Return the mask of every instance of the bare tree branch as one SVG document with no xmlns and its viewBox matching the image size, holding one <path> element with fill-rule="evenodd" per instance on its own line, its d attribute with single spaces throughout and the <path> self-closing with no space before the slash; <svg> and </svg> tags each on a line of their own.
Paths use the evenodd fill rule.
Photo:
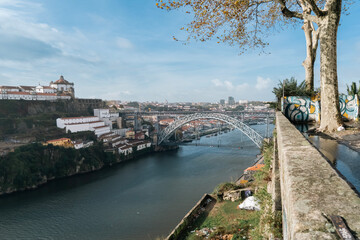
<svg viewBox="0 0 360 240">
<path fill-rule="evenodd" d="M 318 18 L 319 17 L 324 16 L 328 13 L 325 11 L 321 11 L 323 10 L 319 9 L 315 1 L 313 0 L 305 0 L 310 6 L 312 10 Z"/>
<path fill-rule="evenodd" d="M 289 10 L 286 6 L 286 4 L 285 0 L 278 0 L 276 1 L 280 4 L 281 8 L 281 12 L 282 12 L 284 16 L 291 18 L 293 17 L 296 18 L 303 20 L 304 18 L 303 14 L 300 14 L 300 13 Z"/>
</svg>

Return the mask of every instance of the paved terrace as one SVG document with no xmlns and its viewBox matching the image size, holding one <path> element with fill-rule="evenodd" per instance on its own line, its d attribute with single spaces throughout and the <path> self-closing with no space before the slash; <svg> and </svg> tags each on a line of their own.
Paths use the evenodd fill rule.
<svg viewBox="0 0 360 240">
<path fill-rule="evenodd" d="M 325 216 L 338 215 L 344 218 L 355 236 L 360 238 L 360 199 L 356 193 L 351 188 L 346 181 L 341 178 L 336 171 L 327 161 L 280 112 L 276 112 L 276 117 L 277 139 L 280 170 L 281 195 L 283 211 L 284 239 L 308 240 L 311 239 L 336 239 L 336 233 L 329 232 L 330 225 Z"/>
</svg>

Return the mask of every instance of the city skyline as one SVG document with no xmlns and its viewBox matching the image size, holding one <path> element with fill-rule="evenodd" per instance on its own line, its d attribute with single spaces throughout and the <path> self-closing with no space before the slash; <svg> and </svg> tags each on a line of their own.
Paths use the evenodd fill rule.
<svg viewBox="0 0 360 240">
<path fill-rule="evenodd" d="M 271 101 L 275 99 L 272 90 L 281 79 L 295 77 L 301 82 L 304 78 L 304 70 L 301 64 L 305 57 L 305 40 L 300 24 L 286 29 L 269 37 L 270 46 L 264 50 L 268 53 L 258 55 L 259 51 L 251 51 L 239 56 L 239 49 L 212 41 L 206 42 L 191 42 L 186 45 L 173 40 L 173 35 L 181 40 L 186 38 L 186 33 L 179 30 L 190 20 L 184 11 L 165 11 L 156 8 L 155 1 L 142 0 L 122 2 L 111 0 L 105 2 L 91 1 L 55 1 L 33 0 L 29 1 L 15 0 L 0 0 L 0 85 L 44 85 L 51 81 L 55 81 L 61 75 L 75 84 L 77 98 L 101 98 L 106 100 L 176 102 L 217 102 L 222 98 L 229 96 L 239 99 Z M 343 14 L 338 37 L 338 68 L 340 93 L 345 93 L 347 84 L 359 81 L 360 70 L 356 67 L 360 62 L 358 55 L 360 48 L 360 33 L 353 29 L 360 29 L 357 15 L 360 11 L 359 2 L 352 5 L 349 17 Z M 315 73 L 315 87 L 319 87 L 319 57 L 317 57 Z"/>
</svg>

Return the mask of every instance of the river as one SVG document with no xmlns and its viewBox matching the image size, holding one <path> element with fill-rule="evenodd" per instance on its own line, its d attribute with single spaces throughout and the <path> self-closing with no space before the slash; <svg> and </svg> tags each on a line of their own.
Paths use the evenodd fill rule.
<svg viewBox="0 0 360 240">
<path fill-rule="evenodd" d="M 260 151 L 247 137 L 241 134 L 237 129 L 228 133 L 208 138 L 203 136 L 199 142 L 209 146 L 182 146 L 176 151 L 157 153 L 146 156 L 95 172 L 53 181 L 36 190 L 18 193 L 0 198 L 0 239 L 54 239 L 63 239 L 139 240 L 154 239 L 161 236 L 166 236 L 205 193 L 210 193 L 219 183 L 227 181 L 234 181 L 242 174 L 243 170 L 253 164 L 256 156 Z M 253 128 L 264 136 L 266 129 L 266 125 L 254 125 Z M 221 147 L 210 147 L 221 142 Z M 269 131 L 271 133 L 274 128 L 271 124 Z"/>
</svg>

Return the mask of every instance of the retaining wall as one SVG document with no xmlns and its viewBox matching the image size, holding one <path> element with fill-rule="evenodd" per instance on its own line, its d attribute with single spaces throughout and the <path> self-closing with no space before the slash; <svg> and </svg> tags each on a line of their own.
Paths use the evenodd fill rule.
<svg viewBox="0 0 360 240">
<path fill-rule="evenodd" d="M 331 232 L 331 226 L 325 216 L 338 215 L 345 219 L 349 227 L 358 238 L 360 237 L 360 199 L 353 189 L 340 177 L 336 171 L 330 164 L 302 135 L 289 121 L 282 113 L 276 112 L 276 119 L 277 137 L 281 191 L 281 195 L 283 214 L 283 219 L 284 239 L 337 239 L 336 234 Z"/>
<path fill-rule="evenodd" d="M 321 109 L 320 102 L 320 98 L 316 96 L 312 97 L 300 96 L 289 96 L 282 98 L 281 104 L 282 102 L 282 110 L 285 116 L 293 122 L 308 122 L 313 121 L 320 122 L 320 115 Z M 339 97 L 340 106 L 340 110 L 342 117 L 346 119 L 358 121 L 359 119 L 359 105 L 360 107 L 359 99 L 357 95 L 347 95 L 341 94 Z"/>
<path fill-rule="evenodd" d="M 192 228 L 192 224 L 195 222 L 198 217 L 205 213 L 205 211 L 209 211 L 209 209 L 213 207 L 216 202 L 216 199 L 211 196 L 207 194 L 205 194 L 197 203 L 186 215 L 182 220 L 169 235 L 166 239 L 167 240 L 177 240 L 184 239 L 187 234 L 189 230 L 189 228 Z"/>
</svg>

